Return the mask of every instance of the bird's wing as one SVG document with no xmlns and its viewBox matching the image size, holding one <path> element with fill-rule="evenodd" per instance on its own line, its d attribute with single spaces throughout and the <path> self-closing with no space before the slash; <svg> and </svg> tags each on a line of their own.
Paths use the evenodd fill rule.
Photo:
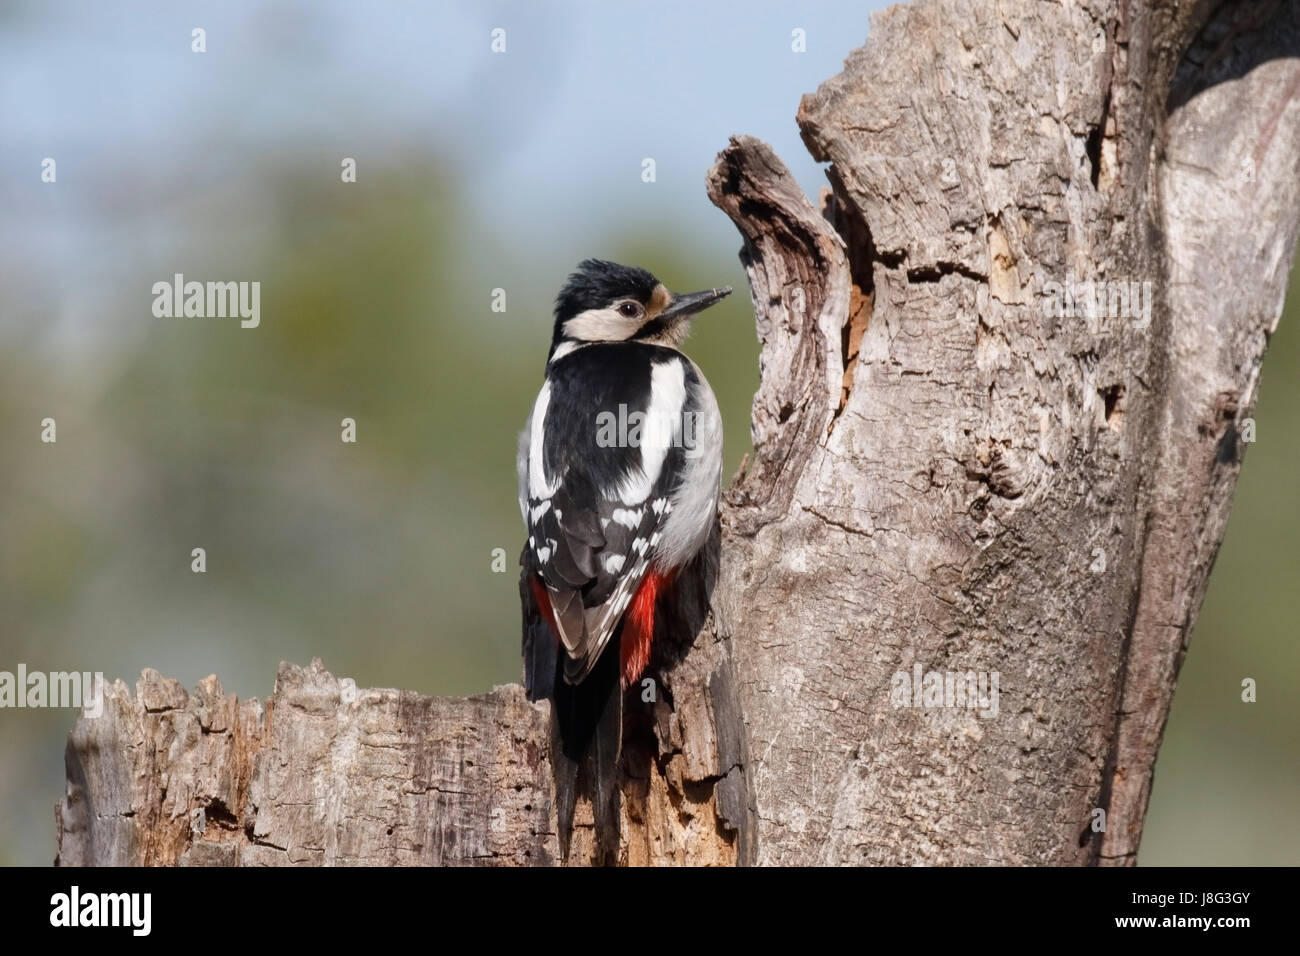
<svg viewBox="0 0 1300 956">
<path fill-rule="evenodd" d="M 545 584 L 556 629 L 566 652 L 565 678 L 575 684 L 587 676 L 609 641 L 647 571 L 682 468 L 680 425 L 686 397 L 686 367 L 679 354 L 651 346 L 620 345 L 583 347 L 553 364 L 537 401 L 527 434 L 527 461 L 520 464 L 521 502 L 529 537 L 524 556 Z"/>
</svg>

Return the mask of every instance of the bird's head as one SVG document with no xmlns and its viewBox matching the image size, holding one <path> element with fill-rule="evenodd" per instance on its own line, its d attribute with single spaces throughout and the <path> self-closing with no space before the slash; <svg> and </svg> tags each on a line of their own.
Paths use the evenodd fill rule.
<svg viewBox="0 0 1300 956">
<path fill-rule="evenodd" d="M 672 293 L 647 270 L 596 259 L 587 259 L 569 277 L 556 300 L 554 333 L 550 356 L 554 358 L 583 345 L 595 343 L 639 342 L 676 348 L 686 339 L 692 316 L 715 303 L 732 291 L 730 286 L 685 294 Z"/>
</svg>

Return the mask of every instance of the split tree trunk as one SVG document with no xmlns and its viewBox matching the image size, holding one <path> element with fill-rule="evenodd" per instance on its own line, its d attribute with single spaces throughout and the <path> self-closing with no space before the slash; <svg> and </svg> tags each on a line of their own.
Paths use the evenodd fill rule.
<svg viewBox="0 0 1300 956">
<path fill-rule="evenodd" d="M 1300 3 L 1130 0 L 920 0 L 874 17 L 869 42 L 799 110 L 805 142 L 829 167 L 833 190 L 816 210 L 764 144 L 737 137 L 708 174 L 709 196 L 740 228 L 762 350 L 762 380 L 753 408 L 754 455 L 726 498 L 711 618 L 693 645 L 660 672 L 655 702 L 630 695 L 622 859 L 631 863 L 1133 863 L 1176 677 L 1228 515 L 1268 339 L 1279 319 L 1300 213 Z M 79 720 L 68 745 L 68 792 L 57 811 L 62 864 L 555 863 L 547 710 L 512 685 L 466 700 L 356 688 L 314 667 L 282 667 L 272 699 L 236 702 L 210 677 L 192 695 L 153 672 L 109 690 L 103 718 Z M 1151 282 L 1150 314 L 1059 315 L 1044 292 L 1084 282 Z M 998 675 L 997 710 L 919 706 L 899 682 L 921 672 Z M 579 828 L 570 862 L 591 857 L 589 829 Z"/>
</svg>

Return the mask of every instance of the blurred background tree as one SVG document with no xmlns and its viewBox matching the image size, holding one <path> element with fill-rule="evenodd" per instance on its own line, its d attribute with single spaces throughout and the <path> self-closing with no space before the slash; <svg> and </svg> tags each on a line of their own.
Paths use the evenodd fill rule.
<svg viewBox="0 0 1300 956">
<path fill-rule="evenodd" d="M 569 268 L 590 254 L 647 266 L 675 289 L 745 284 L 732 225 L 704 199 L 703 174 L 732 131 L 767 138 L 814 197 L 825 179 L 798 140 L 794 108 L 866 35 L 869 4 L 839 3 L 805 11 L 762 2 L 741 22 L 699 5 L 387 5 L 377 10 L 339 2 L 270 7 L 238 1 L 176 9 L 157 2 L 114 8 L 17 2 L 0 10 L 0 231 L 6 251 L 0 277 L 0 670 L 95 670 L 130 682 L 147 665 L 190 685 L 211 672 L 242 697 L 269 694 L 278 661 L 318 657 L 362 686 L 397 686 L 431 694 L 468 694 L 519 678 L 516 558 L 522 536 L 514 492 L 514 443 L 539 383 L 550 331 L 550 304 Z M 1294 476 L 1300 472 L 1300 354 L 1294 293 L 1267 361 L 1257 419 L 1259 441 L 1248 450 L 1230 526 L 1174 704 L 1144 837 L 1142 863 L 1296 863 L 1300 749 L 1294 691 L 1300 526 Z M 47 864 L 53 857 L 52 806 L 63 787 L 62 749 L 71 711 L 0 710 L 0 863 Z M 752 314 L 743 294 L 701 319 L 689 349 L 712 381 L 725 415 L 728 475 L 748 449 L 748 409 L 758 373 Z M 261 327 L 242 330 L 236 320 L 153 318 L 151 286 L 180 272 L 189 279 L 261 281 Z M 1260 680 L 1259 704 L 1240 704 L 1241 678 Z M 58 443 L 40 443 L 39 422 L 57 419 Z M 40 161 L 57 159 L 57 184 L 40 183 Z M 357 419 L 357 444 L 339 441 L 342 418 Z M 208 53 L 190 52 L 192 27 L 207 30 Z M 357 159 L 358 182 L 340 182 L 342 158 Z M 207 573 L 189 570 L 193 547 L 207 549 Z M 506 28 L 506 53 L 491 53 L 489 32 Z M 491 572 L 493 548 L 509 555 L 506 574 Z M 506 290 L 506 312 L 491 311 L 494 288 Z M 792 30 L 806 31 L 806 54 L 792 50 Z M 641 180 L 644 158 L 655 159 L 655 182 Z"/>
</svg>

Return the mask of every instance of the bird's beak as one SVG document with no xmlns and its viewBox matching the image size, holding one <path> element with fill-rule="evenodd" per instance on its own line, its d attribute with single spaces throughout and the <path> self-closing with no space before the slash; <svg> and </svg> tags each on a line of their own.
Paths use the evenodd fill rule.
<svg viewBox="0 0 1300 956">
<path fill-rule="evenodd" d="M 654 317 L 658 319 L 671 319 L 695 314 L 711 306 L 732 292 L 732 287 L 724 287 L 686 294 L 676 294 L 668 306 Z"/>
</svg>

